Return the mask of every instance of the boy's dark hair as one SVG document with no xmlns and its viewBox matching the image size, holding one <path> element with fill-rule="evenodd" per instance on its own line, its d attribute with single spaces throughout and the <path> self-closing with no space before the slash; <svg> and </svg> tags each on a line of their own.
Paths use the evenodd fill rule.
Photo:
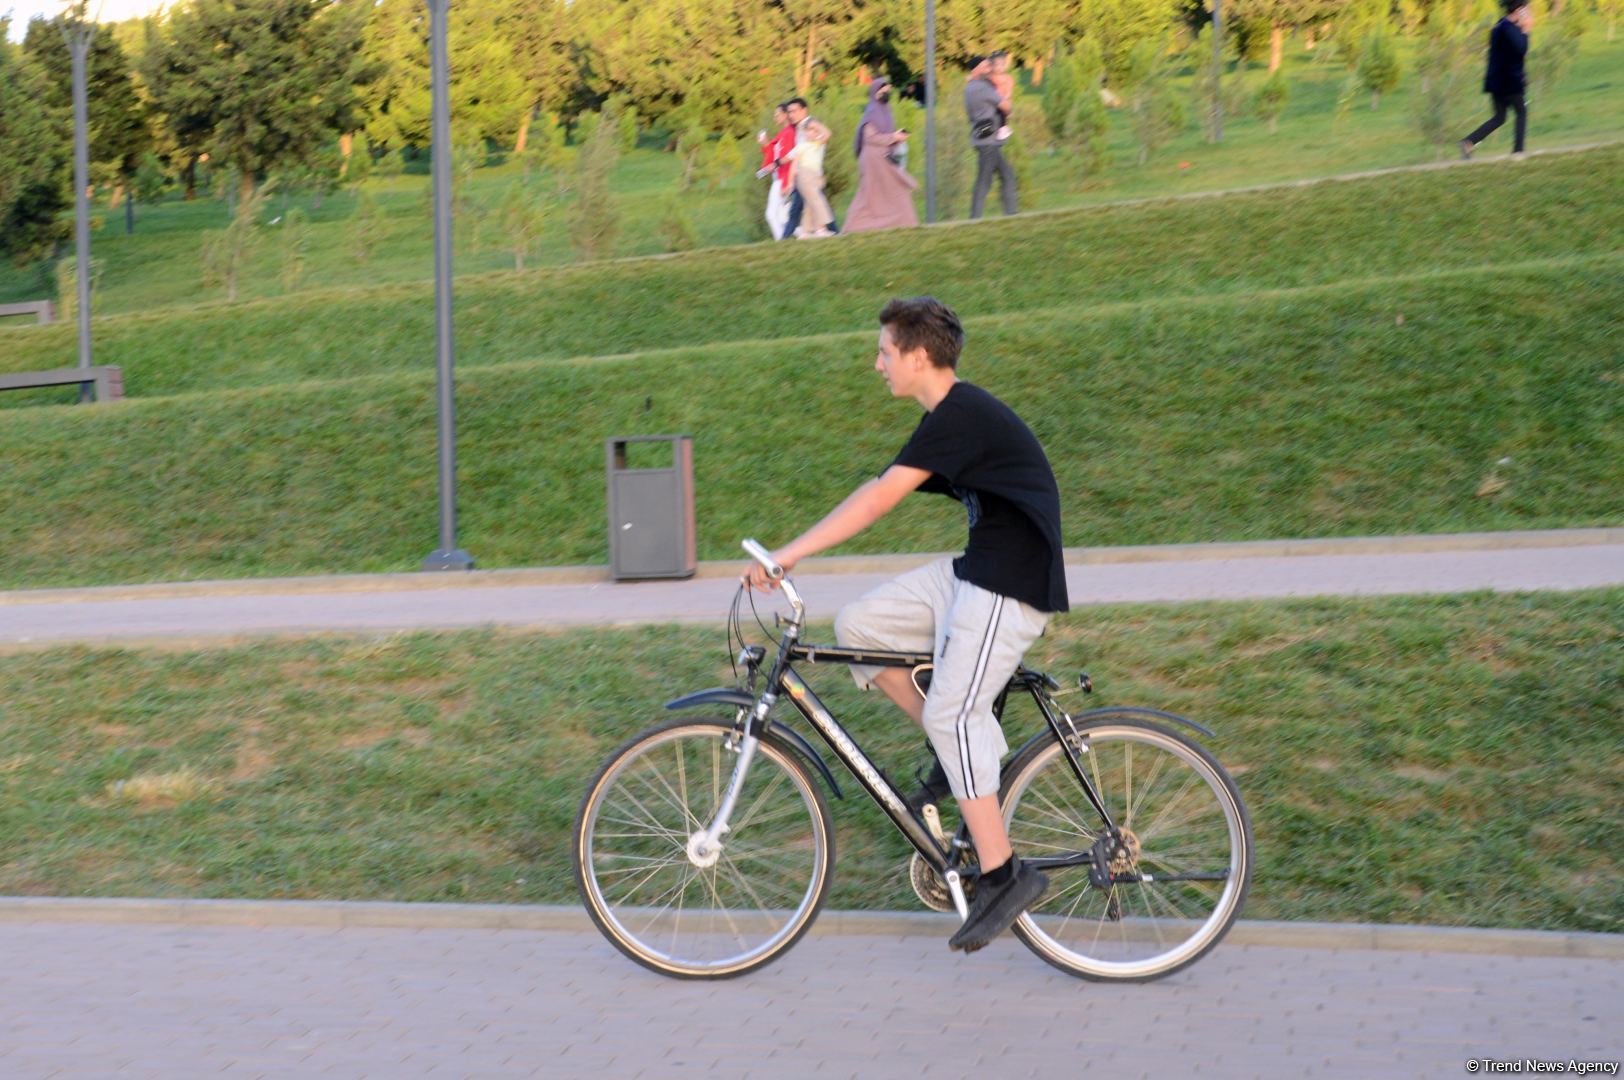
<svg viewBox="0 0 1624 1080">
<path fill-rule="evenodd" d="M 978 54 L 970 56 L 966 62 L 966 70 L 972 71 L 978 67 L 989 58 L 984 55 Z"/>
<path fill-rule="evenodd" d="M 932 297 L 920 296 L 911 298 L 891 300 L 879 314 L 879 324 L 890 329 L 892 340 L 900 351 L 905 352 L 922 347 L 934 367 L 955 369 L 964 341 L 964 333 L 959 319 L 951 309 Z"/>
<path fill-rule="evenodd" d="M 804 98 L 796 96 L 790 99 L 784 104 L 787 106 L 797 105 L 803 108 L 808 108 L 807 102 Z"/>
<path fill-rule="evenodd" d="M 1514 13 L 1522 7 L 1528 6 L 1530 0 L 1503 0 L 1502 5 L 1504 14 L 1509 15 Z"/>
<path fill-rule="evenodd" d="M 988 60 L 997 60 L 1009 55 L 1008 50 L 999 49 L 988 54 Z"/>
</svg>

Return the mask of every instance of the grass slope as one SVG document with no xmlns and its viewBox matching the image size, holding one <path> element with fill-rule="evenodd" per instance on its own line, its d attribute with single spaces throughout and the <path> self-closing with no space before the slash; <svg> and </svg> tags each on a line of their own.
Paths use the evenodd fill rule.
<svg viewBox="0 0 1624 1080">
<path fill-rule="evenodd" d="M 972 319 L 964 373 L 1012 403 L 1042 437 L 1061 484 L 1068 544 L 1114 544 L 1619 524 L 1624 475 L 1616 313 L 1624 306 L 1624 256 L 1605 254 L 1232 296 L 1208 296 Z M 0 521 L 0 585 L 15 587 L 251 575 L 412 569 L 433 544 L 435 494 L 433 377 L 426 372 L 128 402 L 114 407 L 11 410 L 0 430 L 10 503 Z M 914 404 L 889 400 L 870 366 L 871 330 L 796 340 L 673 350 L 615 360 L 545 361 L 465 370 L 459 388 L 461 542 L 485 567 L 606 561 L 601 440 L 617 434 L 681 430 L 695 435 L 700 557 L 734 558 L 738 537 L 786 538 L 888 460 L 918 416 Z M 962 514 L 949 500 L 918 497 L 847 546 L 849 551 L 941 550 L 962 543 Z M 1505 486 L 1478 494 L 1492 473 Z"/>
<path fill-rule="evenodd" d="M 1426 162 L 1439 152 L 1422 144 L 1414 123 L 1416 71 L 1411 41 L 1398 42 L 1404 80 L 1374 111 L 1362 95 L 1340 116 L 1336 104 L 1346 73 L 1331 47 L 1302 52 L 1300 39 L 1288 47 L 1284 72 L 1292 92 L 1276 135 L 1251 113 L 1249 99 L 1264 76 L 1260 68 L 1247 73 L 1239 99 L 1246 107 L 1226 115 L 1224 143 L 1208 144 L 1195 121 L 1204 110 L 1190 69 L 1174 78 L 1174 92 L 1187 100 L 1192 123 L 1146 165 L 1138 167 L 1126 110 L 1114 111 L 1107 139 L 1114 164 L 1101 176 L 1082 181 L 1070 161 L 1037 149 L 1031 155 L 1022 193 L 1022 209 L 1067 207 L 1125 198 L 1211 190 Z M 140 209 L 136 235 L 122 233 L 122 210 L 95 210 L 94 254 L 100 265 L 98 312 L 141 312 L 223 296 L 223 289 L 201 284 L 199 254 L 208 231 L 224 228 L 227 213 L 221 201 L 205 198 L 189 203 L 174 198 Z M 267 221 L 300 204 L 309 216 L 304 286 L 315 288 L 424 280 L 431 272 L 429 205 L 425 197 L 427 160 L 418 160 L 410 175 L 367 183 L 384 217 L 378 247 L 363 263 L 353 251 L 354 195 L 331 194 L 316 208 L 309 197 L 273 198 Z M 1617 104 L 1624 64 L 1624 38 L 1610 44 L 1592 27 L 1567 78 L 1531 102 L 1530 147 L 1543 148 L 1624 137 Z M 663 249 L 659 223 L 676 191 L 680 163 L 663 148 L 663 134 L 649 131 L 639 149 L 624 157 L 613 179 L 622 219 L 617 255 L 649 254 Z M 743 179 L 742 170 L 716 190 L 694 189 L 677 197 L 702 246 L 743 243 L 765 192 L 760 183 Z M 283 294 L 284 230 L 272 227 L 245 274 L 243 296 L 263 297 Z M 468 274 L 512 267 L 488 224 L 483 244 L 471 243 L 475 228 L 467 220 L 458 224 L 457 273 Z M 529 265 L 570 264 L 567 197 L 549 207 L 539 251 Z M 41 269 L 0 267 L 0 302 L 36 298 L 50 287 Z M 477 204 L 493 207 L 518 174 L 514 167 L 479 169 L 468 183 L 468 194 Z M 1448 126 L 1463 134 L 1487 115 L 1487 102 L 1469 79 Z M 1041 134 L 1040 95 L 1027 88 L 1018 97 L 1016 125 L 1029 140 Z M 860 89 L 848 107 L 818 110 L 846 139 L 861 108 Z M 1509 149 L 1509 130 L 1486 143 L 1481 153 L 1495 157 Z M 954 206 L 943 187 L 944 210 L 964 214 L 968 198 L 967 178 Z M 956 137 L 962 114 L 948 108 L 938 121 Z M 904 107 L 898 118 L 918 133 L 924 125 Z M 959 77 L 944 72 L 944 93 L 952 99 Z M 944 141 L 944 186 L 954 156 Z M 843 217 L 851 192 L 833 200 Z M 914 148 L 914 170 L 922 169 L 923 146 Z"/>
<path fill-rule="evenodd" d="M 871 328 L 874 314 L 888 296 L 933 292 L 968 317 L 1068 305 L 1076 308 L 1185 294 L 1250 292 L 1430 270 L 1620 250 L 1624 205 L 1614 190 L 1624 162 L 1623 146 L 1587 153 L 1269 192 L 984 223 L 978 226 L 854 237 L 838 244 L 762 246 L 660 260 L 461 279 L 457 286 L 457 361 L 465 369 L 509 361 L 758 339 L 764 359 L 781 351 L 770 339 Z M 96 358 L 123 366 L 127 393 L 143 396 L 390 371 L 432 370 L 434 330 L 431 287 L 414 284 L 104 318 L 96 326 Z M 4 331 L 0 372 L 72 365 L 77 346 L 72 324 Z M 0 408 L 72 399 L 73 391 L 0 394 Z"/>
<path fill-rule="evenodd" d="M 0 658 L 1 894 L 381 899 L 572 903 L 568 834 L 585 782 L 613 745 L 662 717 L 662 699 L 728 678 L 721 629 L 684 627 L 527 636 L 473 633 L 291 643 L 189 652 L 71 649 Z M 1087 666 L 1100 688 L 1092 704 L 1146 703 L 1190 715 L 1217 731 L 1209 746 L 1236 774 L 1254 820 L 1260 856 L 1247 916 L 1624 932 L 1618 722 L 1621 590 L 1568 594 L 1094 608 L 1056 622 L 1029 660 L 1060 675 Z M 832 800 L 839 835 L 832 907 L 911 908 L 903 843 L 869 803 Z M 818 669 L 809 676 L 879 763 L 906 778 L 922 755 L 919 738 L 873 695 L 858 695 L 842 672 Z M 1005 717 L 1015 746 L 1037 727 L 1024 704 Z"/>
</svg>

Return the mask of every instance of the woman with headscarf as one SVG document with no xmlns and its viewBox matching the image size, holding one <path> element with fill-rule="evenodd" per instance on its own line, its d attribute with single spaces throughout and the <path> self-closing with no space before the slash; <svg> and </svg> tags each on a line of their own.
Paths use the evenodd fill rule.
<svg viewBox="0 0 1624 1080">
<path fill-rule="evenodd" d="M 918 184 L 896 160 L 896 152 L 906 140 L 908 133 L 897 128 L 889 102 L 891 87 L 886 79 L 875 79 L 870 89 L 869 102 L 862 115 L 855 138 L 854 151 L 858 163 L 859 181 L 856 193 L 848 211 L 845 232 L 850 233 L 918 225 L 912 195 Z"/>
</svg>

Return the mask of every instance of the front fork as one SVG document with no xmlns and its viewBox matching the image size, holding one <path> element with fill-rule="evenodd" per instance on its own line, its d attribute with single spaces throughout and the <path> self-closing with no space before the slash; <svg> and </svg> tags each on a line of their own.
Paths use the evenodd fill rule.
<svg viewBox="0 0 1624 1080">
<path fill-rule="evenodd" d="M 722 837 L 730 830 L 730 819 L 738 801 L 750 766 L 760 741 L 753 732 L 760 729 L 777 696 L 769 691 L 758 700 L 751 713 L 728 743 L 731 748 L 736 737 L 738 758 L 718 810 L 708 825 L 690 837 L 687 846 L 687 855 L 696 866 L 709 867 L 717 861 L 723 848 Z"/>
</svg>

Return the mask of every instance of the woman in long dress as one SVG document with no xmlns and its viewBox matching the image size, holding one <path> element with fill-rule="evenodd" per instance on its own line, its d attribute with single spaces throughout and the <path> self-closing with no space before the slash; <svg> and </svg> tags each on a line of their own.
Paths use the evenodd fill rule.
<svg viewBox="0 0 1624 1080">
<path fill-rule="evenodd" d="M 895 160 L 895 155 L 907 138 L 907 132 L 898 130 L 889 103 L 891 86 L 884 78 L 875 80 L 870 89 L 869 101 L 858 126 L 854 148 L 858 163 L 859 184 L 847 215 L 845 231 L 851 233 L 917 225 L 918 219 L 912 198 L 918 182 Z"/>
</svg>

